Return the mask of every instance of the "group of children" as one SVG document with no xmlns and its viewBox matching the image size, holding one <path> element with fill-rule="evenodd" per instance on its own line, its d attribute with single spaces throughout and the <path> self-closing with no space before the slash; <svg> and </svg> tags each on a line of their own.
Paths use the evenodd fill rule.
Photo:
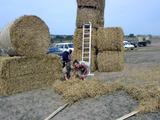
<svg viewBox="0 0 160 120">
<path fill-rule="evenodd" d="M 84 80 L 87 76 L 89 71 L 89 67 L 84 63 L 81 63 L 77 60 L 72 61 L 72 56 L 71 58 L 72 50 L 68 50 L 70 51 L 66 51 L 62 53 L 63 69 L 64 79 L 67 80 L 71 79 L 72 77 L 76 77 L 82 80 Z"/>
</svg>

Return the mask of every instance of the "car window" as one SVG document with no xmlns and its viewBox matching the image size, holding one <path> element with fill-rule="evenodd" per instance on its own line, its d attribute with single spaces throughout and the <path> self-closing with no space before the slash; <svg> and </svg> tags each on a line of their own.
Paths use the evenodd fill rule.
<svg viewBox="0 0 160 120">
<path fill-rule="evenodd" d="M 73 44 L 68 44 L 69 48 L 73 48 Z"/>
<path fill-rule="evenodd" d="M 63 48 L 63 45 L 57 45 L 58 48 Z"/>
<path fill-rule="evenodd" d="M 68 49 L 68 45 L 65 45 L 65 48 Z"/>
</svg>

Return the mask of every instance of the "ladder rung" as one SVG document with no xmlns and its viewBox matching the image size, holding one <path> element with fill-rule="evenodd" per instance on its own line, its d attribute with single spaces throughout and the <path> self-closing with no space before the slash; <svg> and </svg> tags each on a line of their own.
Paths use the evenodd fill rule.
<svg viewBox="0 0 160 120">
<path fill-rule="evenodd" d="M 89 45 L 89 42 L 87 41 L 84 42 L 85 45 Z"/>
<path fill-rule="evenodd" d="M 89 49 L 89 47 L 84 47 L 84 49 Z"/>
<path fill-rule="evenodd" d="M 89 43 L 91 41 L 87 40 L 89 41 L 85 40 L 84 43 Z"/>
<path fill-rule="evenodd" d="M 89 57 L 85 57 L 87 56 L 83 57 L 83 59 L 89 59 Z"/>
<path fill-rule="evenodd" d="M 90 37 L 86 37 L 83 39 L 90 39 Z"/>
<path fill-rule="evenodd" d="M 90 28 L 84 28 L 84 31 L 90 31 Z"/>
<path fill-rule="evenodd" d="M 90 32 L 86 32 L 88 33 L 84 33 L 84 35 L 90 35 Z"/>
<path fill-rule="evenodd" d="M 82 54 L 89 54 L 89 52 L 85 52 Z"/>
</svg>

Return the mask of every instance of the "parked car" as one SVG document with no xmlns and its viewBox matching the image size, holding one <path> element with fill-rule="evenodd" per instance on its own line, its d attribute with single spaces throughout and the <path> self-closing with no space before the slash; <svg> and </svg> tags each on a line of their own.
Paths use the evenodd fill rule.
<svg viewBox="0 0 160 120">
<path fill-rule="evenodd" d="M 54 47 L 51 47 L 48 49 L 48 53 L 53 53 L 59 55 L 60 57 L 63 52 L 63 51 L 58 48 Z"/>
<path fill-rule="evenodd" d="M 134 45 L 133 45 L 129 42 L 127 41 L 123 41 L 124 47 L 126 49 L 133 50 L 135 48 Z"/>
<path fill-rule="evenodd" d="M 48 50 L 48 53 L 53 53 L 58 55 L 61 56 L 61 54 L 65 51 L 69 51 L 71 48 L 72 52 L 74 50 L 73 45 L 73 43 L 54 43 L 56 44 L 52 44 Z"/>
<path fill-rule="evenodd" d="M 65 51 L 69 51 L 70 50 L 74 51 L 73 43 L 57 43 L 53 46 L 57 48 L 58 48 L 62 51 L 64 52 Z"/>
<path fill-rule="evenodd" d="M 130 41 L 131 44 L 134 45 L 135 48 L 139 47 L 138 46 L 138 42 L 136 41 Z"/>
</svg>

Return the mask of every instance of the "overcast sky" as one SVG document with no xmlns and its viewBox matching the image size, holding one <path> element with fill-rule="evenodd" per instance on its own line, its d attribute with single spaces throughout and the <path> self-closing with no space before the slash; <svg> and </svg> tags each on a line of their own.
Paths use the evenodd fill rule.
<svg viewBox="0 0 160 120">
<path fill-rule="evenodd" d="M 11 21 L 20 16 L 25 15 L 36 15 L 40 17 L 46 22 L 49 27 L 52 34 L 73 34 L 75 29 L 76 14 L 77 8 L 76 0 L 0 0 L 0 31 L 7 24 Z M 149 34 L 160 35 L 160 0 L 106 0 L 105 19 L 105 27 L 112 26 L 121 26 L 124 30 L 125 34 L 133 33 L 136 34 Z"/>
</svg>

